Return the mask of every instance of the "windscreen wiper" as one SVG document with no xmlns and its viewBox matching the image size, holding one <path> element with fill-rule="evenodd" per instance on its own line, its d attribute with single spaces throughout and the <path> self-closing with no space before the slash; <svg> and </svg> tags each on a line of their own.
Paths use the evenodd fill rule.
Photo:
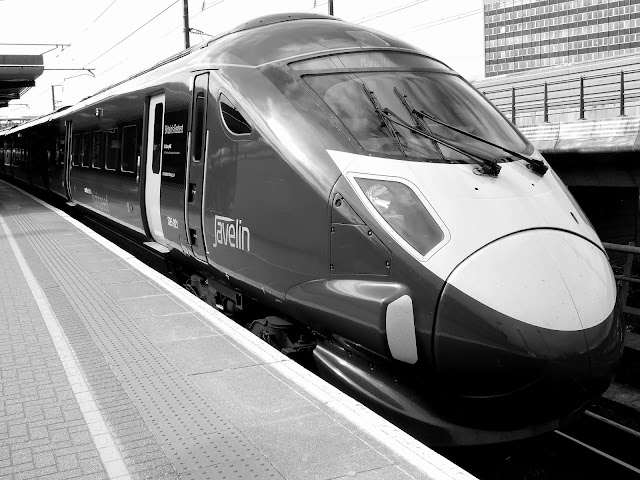
<svg viewBox="0 0 640 480">
<path fill-rule="evenodd" d="M 456 132 L 464 135 L 486 144 L 502 150 L 510 155 L 526 161 L 528 163 L 527 167 L 539 176 L 543 176 L 548 171 L 548 166 L 539 160 L 531 158 L 508 148 L 494 143 L 488 140 L 465 131 L 439 120 L 429 113 L 412 108 L 411 114 L 417 116 L 417 117 L 426 118 L 432 121 Z M 394 91 L 398 97 L 407 101 L 408 101 L 407 96 L 400 93 L 397 88 L 394 87 Z"/>
<path fill-rule="evenodd" d="M 362 86 L 363 90 L 374 107 L 376 112 L 379 116 L 382 121 L 392 135 L 399 149 L 405 157 L 407 156 L 406 152 L 403 146 L 400 141 L 399 134 L 397 130 L 393 124 L 383 112 L 375 95 L 374 92 L 369 89 L 363 81 Z"/>
<path fill-rule="evenodd" d="M 399 98 L 405 108 L 410 115 L 416 127 L 426 133 L 433 135 L 433 133 L 421 116 L 415 113 L 416 109 L 412 105 L 406 96 L 401 95 L 396 87 L 394 87 L 394 91 Z M 435 149 L 440 155 L 443 159 L 445 158 L 441 150 L 437 141 L 431 140 Z"/>
<path fill-rule="evenodd" d="M 497 177 L 501 169 L 500 165 L 498 165 L 496 161 L 484 158 L 474 153 L 469 152 L 441 138 L 406 123 L 396 114 L 388 108 L 382 109 L 372 91 L 371 92 L 363 82 L 362 86 L 369 99 L 374 106 L 375 110 L 389 130 L 393 133 L 396 140 L 402 152 L 407 156 L 399 140 L 397 129 L 392 125 L 395 123 L 415 133 L 445 146 L 450 149 L 468 157 L 479 165 L 481 174 L 486 174 L 493 177 Z"/>
</svg>

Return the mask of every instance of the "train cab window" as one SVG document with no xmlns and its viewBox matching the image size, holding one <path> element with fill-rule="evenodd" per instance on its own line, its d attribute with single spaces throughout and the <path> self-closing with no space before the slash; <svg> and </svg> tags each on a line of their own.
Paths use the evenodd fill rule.
<svg viewBox="0 0 640 480">
<path fill-rule="evenodd" d="M 80 166 L 81 152 L 81 137 L 79 134 L 75 134 L 77 135 L 74 135 L 73 143 L 72 158 L 73 160 L 72 165 L 75 166 Z"/>
<path fill-rule="evenodd" d="M 91 133 L 84 133 L 82 139 L 82 143 L 81 166 L 83 167 L 89 167 L 90 163 L 91 136 Z"/>
<path fill-rule="evenodd" d="M 106 134 L 105 157 L 105 169 L 111 171 L 115 171 L 117 167 L 117 162 L 119 150 L 120 148 L 118 136 L 118 129 L 108 130 Z"/>
<path fill-rule="evenodd" d="M 97 169 L 101 169 L 104 163 L 104 131 L 98 131 L 93 134 L 92 163 L 92 167 Z"/>
<path fill-rule="evenodd" d="M 131 173 L 135 171 L 136 167 L 136 154 L 137 132 L 135 124 L 123 127 L 122 153 L 121 166 L 121 171 Z"/>
<path fill-rule="evenodd" d="M 291 69 L 301 71 L 311 71 L 349 69 L 364 69 L 375 70 L 395 68 L 402 69 L 423 69 L 450 70 L 446 65 L 437 60 L 421 55 L 410 53 L 392 52 L 384 51 L 382 52 L 348 53 L 326 56 L 293 62 L 289 64 Z"/>
<path fill-rule="evenodd" d="M 237 135 L 249 135 L 251 132 L 251 128 L 247 121 L 225 96 L 222 93 L 219 100 L 221 116 L 223 123 L 230 133 Z"/>
</svg>

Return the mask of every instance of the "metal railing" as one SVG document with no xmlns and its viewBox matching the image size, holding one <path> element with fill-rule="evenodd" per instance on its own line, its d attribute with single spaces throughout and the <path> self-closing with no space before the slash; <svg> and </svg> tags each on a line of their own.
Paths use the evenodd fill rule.
<svg viewBox="0 0 640 480">
<path fill-rule="evenodd" d="M 618 294 L 624 313 L 640 317 L 640 308 L 631 307 L 627 305 L 627 301 L 630 283 L 640 284 L 640 278 L 631 277 L 633 262 L 635 255 L 640 255 L 640 247 L 634 246 L 633 244 L 623 245 L 603 242 L 603 245 L 606 250 L 616 252 L 627 253 L 624 269 L 622 275 L 615 275 L 615 279 L 620 284 Z"/>
<path fill-rule="evenodd" d="M 619 71 L 586 75 L 575 77 L 494 89 L 486 88 L 481 91 L 490 100 L 514 123 L 550 122 L 550 116 L 557 117 L 554 121 L 562 121 L 584 119 L 593 112 L 605 117 L 622 116 L 629 114 L 640 114 L 640 68 Z"/>
</svg>

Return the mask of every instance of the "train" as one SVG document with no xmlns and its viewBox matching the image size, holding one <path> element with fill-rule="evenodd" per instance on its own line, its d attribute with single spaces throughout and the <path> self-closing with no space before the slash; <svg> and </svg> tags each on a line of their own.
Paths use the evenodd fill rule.
<svg viewBox="0 0 640 480">
<path fill-rule="evenodd" d="M 547 432 L 570 420 L 610 386 L 623 350 L 623 323 L 613 273 L 596 232 L 566 187 L 534 146 L 472 85 L 442 61 L 391 35 L 325 15 L 294 13 L 260 17 L 192 47 L 70 106 L 0 133 L 0 176 L 53 194 L 164 261 L 175 278 L 191 292 L 220 309 L 287 355 L 308 355 L 322 377 L 431 446 L 481 445 L 522 439 Z"/>
</svg>

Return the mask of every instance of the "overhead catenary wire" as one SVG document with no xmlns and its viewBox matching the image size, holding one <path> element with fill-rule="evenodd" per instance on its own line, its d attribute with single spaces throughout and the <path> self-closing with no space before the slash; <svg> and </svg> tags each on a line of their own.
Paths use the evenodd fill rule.
<svg viewBox="0 0 640 480">
<path fill-rule="evenodd" d="M 205 7 L 205 1 L 203 1 L 202 10 L 197 13 L 193 15 L 189 14 L 189 19 L 190 21 L 198 16 L 205 11 L 219 4 L 224 2 L 226 0 L 218 0 Z M 129 57 L 126 57 L 114 65 L 113 65 L 105 70 L 102 70 L 98 75 L 106 73 L 110 71 L 129 60 Z M 163 35 L 158 38 L 162 39 L 165 38 L 172 33 L 179 29 L 183 29 L 183 22 L 181 22 L 174 27 L 173 27 Z M 190 33 L 201 34 L 212 36 L 204 32 L 194 28 L 190 28 Z M 169 9 L 173 4 L 168 7 Z"/>
<path fill-rule="evenodd" d="M 197 17 L 199 15 L 203 12 L 219 4 L 224 2 L 226 0 L 218 0 L 216 1 L 215 1 L 211 4 L 205 7 L 205 3 L 203 1 L 203 7 L 200 12 L 199 12 L 192 17 L 193 18 Z"/>
<path fill-rule="evenodd" d="M 437 26 L 455 21 L 464 18 L 478 14 L 483 12 L 483 9 L 476 9 L 447 17 L 443 17 L 443 18 L 422 24 L 417 25 L 406 31 L 402 33 L 402 35 L 425 29 L 431 28 Z"/>
<path fill-rule="evenodd" d="M 190 21 L 194 19 L 200 15 L 205 11 L 224 2 L 226 0 L 218 0 L 205 7 L 200 11 L 193 15 L 189 14 L 189 19 Z M 175 31 L 184 27 L 182 22 L 177 25 L 160 37 L 161 39 L 166 37 Z M 193 30 L 195 29 L 190 29 Z"/>
<path fill-rule="evenodd" d="M 78 34 L 74 40 L 74 41 L 85 32 L 90 28 L 109 10 L 118 0 L 113 0 L 97 17 Z M 65 48 L 62 48 L 61 52 L 56 56 L 59 57 L 65 50 Z M 74 42 L 72 42 L 68 47 L 68 49 L 72 47 Z"/>
<path fill-rule="evenodd" d="M 83 30 L 83 32 L 85 31 L 98 21 L 102 16 L 105 13 L 119 0 L 113 0 L 94 20 Z"/>
<path fill-rule="evenodd" d="M 84 67 L 86 67 L 93 62 L 101 58 L 108 53 L 121 44 L 140 30 L 164 13 L 180 1 L 181 0 L 176 0 L 168 6 L 125 37 L 95 58 L 85 64 Z M 98 19 L 115 4 L 119 0 L 113 0 L 81 33 L 83 33 L 88 30 L 91 25 L 95 24 Z M 40 93 L 35 97 L 31 97 L 34 99 L 41 96 L 49 91 L 47 85 L 47 89 Z M 77 76 L 73 76 L 65 79 L 75 78 Z M 225 0 L 219 0 L 220 2 Z"/>
<path fill-rule="evenodd" d="M 405 9 L 413 7 L 431 0 L 416 0 L 412 2 L 412 3 L 393 8 L 388 10 L 360 18 L 352 23 L 361 24 L 366 23 L 373 20 L 384 17 Z"/>
<path fill-rule="evenodd" d="M 85 67 L 90 64 L 101 58 L 122 43 L 139 31 L 154 20 L 164 13 L 179 2 L 181 0 L 176 0 L 168 6 L 132 32 L 111 47 L 101 54 L 85 64 Z"/>
</svg>

